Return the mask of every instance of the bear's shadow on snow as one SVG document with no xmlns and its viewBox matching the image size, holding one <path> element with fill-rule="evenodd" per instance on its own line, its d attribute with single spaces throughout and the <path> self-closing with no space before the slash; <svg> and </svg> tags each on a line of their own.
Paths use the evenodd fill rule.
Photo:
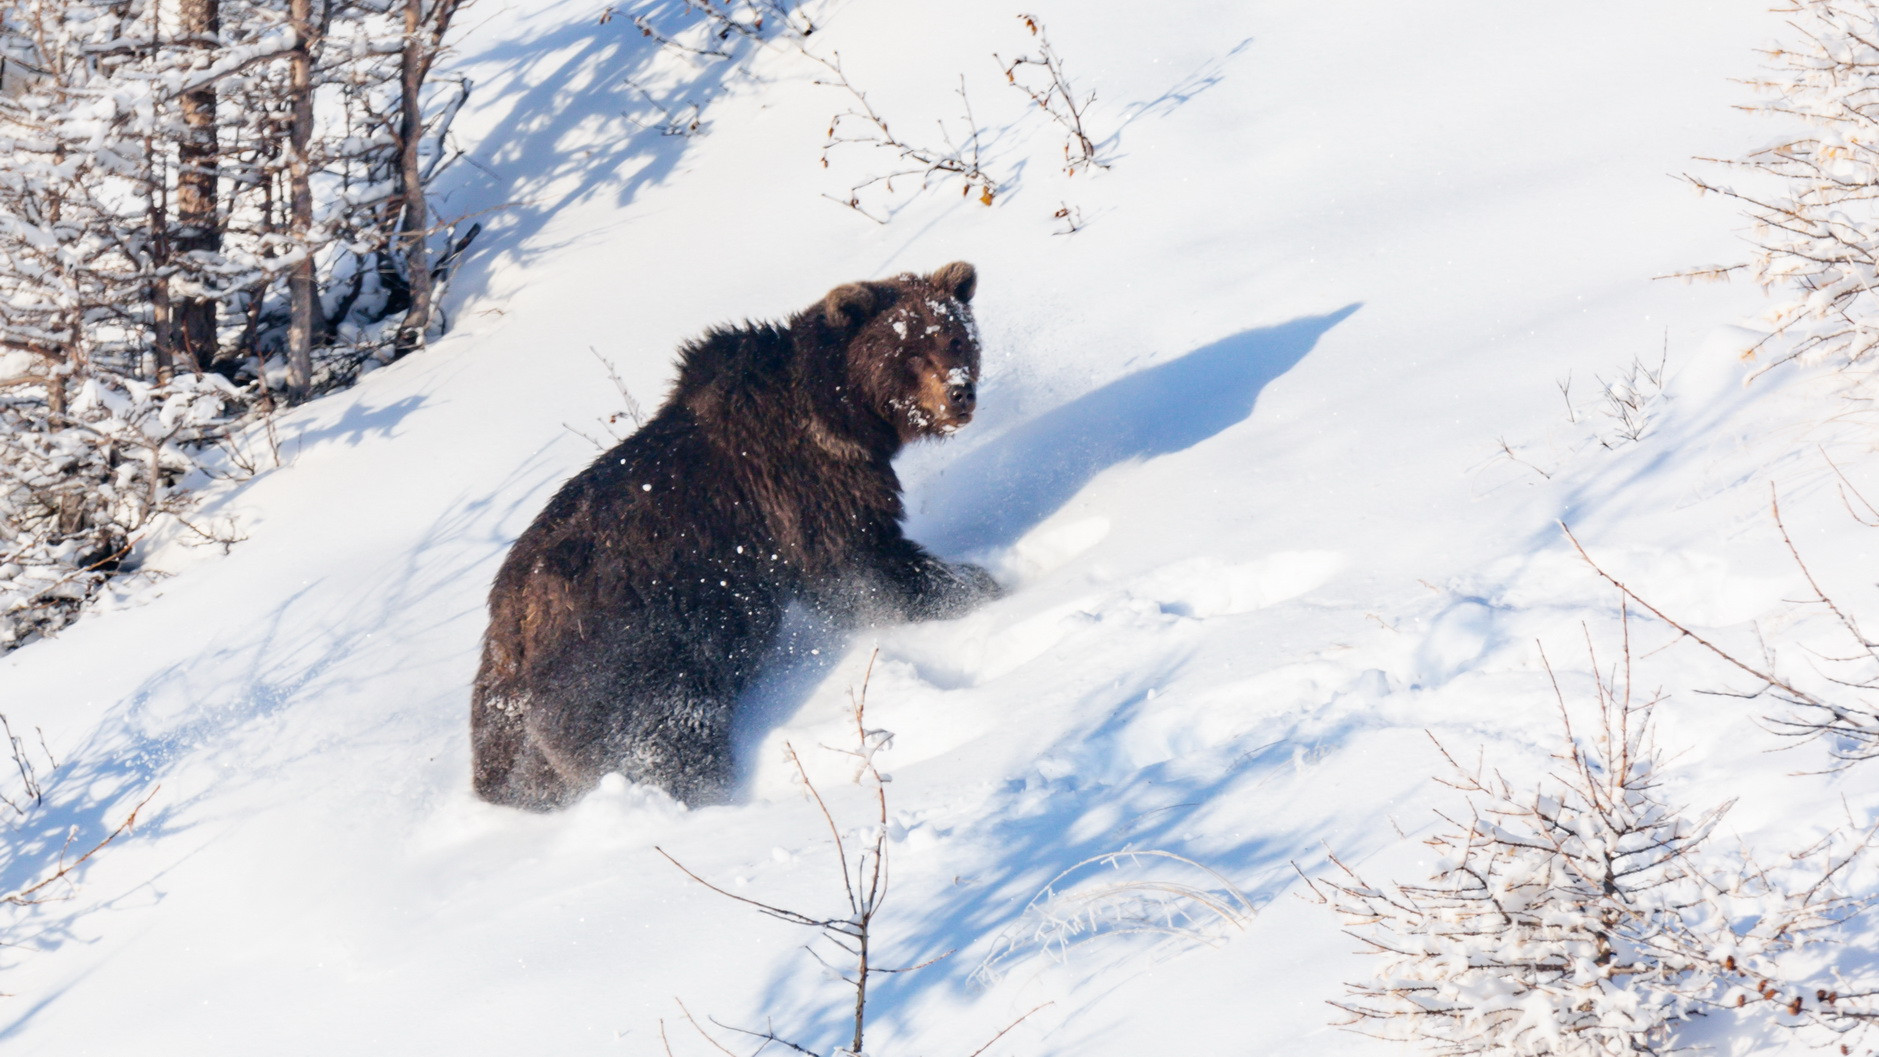
<svg viewBox="0 0 1879 1057">
<path fill-rule="evenodd" d="M 1355 303 L 1330 313 L 1240 332 L 1163 363 L 1126 375 L 1051 411 L 1010 428 L 958 457 L 920 483 L 908 534 L 943 554 L 971 554 L 1008 546 L 1060 508 L 1105 468 L 1183 451 L 1248 418 L 1263 388 L 1302 360 L 1325 333 L 1362 306 Z"/>
<path fill-rule="evenodd" d="M 918 484 L 909 499 L 923 511 L 910 519 L 908 535 L 942 555 L 978 555 L 1010 545 L 1065 504 L 1095 476 L 1110 466 L 1183 451 L 1248 418 L 1263 388 L 1301 361 L 1325 333 L 1362 306 L 1355 302 L 1333 312 L 1241 332 L 1115 380 L 1083 396 L 1008 429 L 962 455 Z M 745 762 L 771 731 L 797 713 L 845 655 L 853 633 L 825 618 L 793 606 L 762 675 L 740 702 L 733 738 L 735 756 Z"/>
</svg>

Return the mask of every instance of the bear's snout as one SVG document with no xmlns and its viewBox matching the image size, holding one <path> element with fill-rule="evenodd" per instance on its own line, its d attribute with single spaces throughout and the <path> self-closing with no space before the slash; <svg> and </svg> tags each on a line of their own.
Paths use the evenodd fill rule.
<svg viewBox="0 0 1879 1057">
<path fill-rule="evenodd" d="M 954 382 L 947 387 L 946 396 L 954 417 L 964 419 L 970 417 L 976 405 L 976 384 L 969 379 Z"/>
<path fill-rule="evenodd" d="M 976 379 L 972 370 L 965 366 L 953 366 L 938 377 L 940 395 L 945 407 L 939 409 L 941 418 L 947 420 L 946 424 L 954 428 L 969 423 L 976 406 Z"/>
<path fill-rule="evenodd" d="M 976 407 L 976 379 L 971 367 L 962 365 L 946 366 L 923 359 L 918 376 L 917 396 L 906 406 L 915 435 L 947 435 L 970 422 Z"/>
</svg>

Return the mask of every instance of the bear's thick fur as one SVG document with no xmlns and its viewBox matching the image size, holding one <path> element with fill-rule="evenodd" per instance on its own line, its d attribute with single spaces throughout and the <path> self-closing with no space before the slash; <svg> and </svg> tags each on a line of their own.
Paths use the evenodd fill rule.
<svg viewBox="0 0 1879 1057">
<path fill-rule="evenodd" d="M 972 265 L 956 261 L 931 274 L 843 285 L 785 323 L 716 329 L 682 348 L 677 380 L 666 402 L 637 432 L 566 483 L 518 540 L 497 574 L 472 706 L 473 783 L 477 795 L 496 803 L 544 811 L 568 803 L 613 770 L 691 801 L 723 789 L 731 775 L 729 731 L 733 708 L 772 643 L 787 603 L 796 598 L 831 612 L 893 620 L 955 615 L 999 590 L 983 568 L 940 562 L 902 534 L 902 493 L 890 459 L 910 440 L 950 433 L 971 419 L 981 352 L 969 303 L 977 280 Z"/>
</svg>

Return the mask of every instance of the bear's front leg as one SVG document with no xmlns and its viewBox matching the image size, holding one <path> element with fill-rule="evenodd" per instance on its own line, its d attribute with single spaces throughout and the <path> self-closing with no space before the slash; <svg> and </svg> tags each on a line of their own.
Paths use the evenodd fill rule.
<svg viewBox="0 0 1879 1057">
<path fill-rule="evenodd" d="M 888 553 L 880 571 L 907 620 L 947 619 L 961 615 L 983 603 L 1000 597 L 1005 592 L 986 569 L 971 563 L 950 563 L 933 556 L 917 545 L 903 538 Z"/>
</svg>

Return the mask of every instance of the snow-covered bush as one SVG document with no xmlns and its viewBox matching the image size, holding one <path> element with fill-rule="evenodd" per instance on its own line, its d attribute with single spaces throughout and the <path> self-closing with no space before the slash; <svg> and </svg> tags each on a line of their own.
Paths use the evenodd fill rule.
<svg viewBox="0 0 1879 1057">
<path fill-rule="evenodd" d="M 1800 122 L 1805 131 L 1728 164 L 1748 173 L 1746 186 L 1726 185 L 1696 176 L 1685 177 L 1701 190 L 1716 191 L 1742 201 L 1753 221 L 1750 237 L 1756 252 L 1746 267 L 1754 278 L 1778 297 L 1766 315 L 1772 338 L 1782 339 L 1772 363 L 1799 357 L 1845 364 L 1865 360 L 1879 345 L 1879 128 L 1879 7 L 1870 0 L 1794 0 L 1777 11 L 1788 16 L 1796 37 L 1767 51 L 1768 73 L 1748 82 L 1769 100 L 1757 109 Z M 1720 278 L 1744 265 L 1698 268 L 1686 276 Z"/>
<path fill-rule="evenodd" d="M 154 357 L 153 371 L 214 369 L 233 379 L 259 359 L 282 356 L 292 397 L 318 390 L 313 352 L 393 344 L 392 328 L 430 326 L 433 225 L 424 204 L 423 185 L 449 157 L 441 142 L 462 91 L 426 92 L 425 82 L 460 0 L 328 0 L 307 11 L 308 0 L 22 0 L 0 12 L 0 48 L 34 73 L 0 103 L 0 333 L 9 345 L 53 358 L 85 355 L 99 325 L 132 354 Z M 405 320 L 422 294 L 425 321 Z"/>
<path fill-rule="evenodd" d="M 179 512 L 187 502 L 176 482 L 197 465 L 189 445 L 217 436 L 242 409 L 241 394 L 221 376 L 181 374 L 160 385 L 100 372 L 83 379 L 65 412 L 51 413 L 31 386 L 0 391 L 0 650 L 65 625 L 103 581 L 122 566 L 134 540 L 157 514 Z"/>
<path fill-rule="evenodd" d="M 1566 1057 L 1669 1052 L 1691 1018 L 1737 1009 L 1766 1014 L 1786 1025 L 1848 1030 L 1870 1019 L 1870 988 L 1850 988 L 1814 948 L 1834 942 L 1837 927 L 1869 903 L 1843 890 L 1844 876 L 1867 842 L 1830 839 L 1772 871 L 1709 847 L 1725 805 L 1693 815 L 1666 798 L 1664 758 L 1651 735 L 1653 700 L 1633 701 L 1627 675 L 1597 682 L 1597 725 L 1589 738 L 1576 736 L 1563 695 L 1558 702 L 1567 731 L 1556 772 L 1536 784 L 1447 758 L 1468 813 L 1446 814 L 1427 843 L 1437 858 L 1429 881 L 1372 885 L 1348 866 L 1316 886 L 1378 960 L 1373 978 L 1350 984 L 1341 1006 L 1354 1029 L 1386 1038 L 1423 1042 L 1434 1053 Z"/>
<path fill-rule="evenodd" d="M 62 625 L 112 571 L 153 516 L 185 508 L 176 484 L 196 463 L 196 452 L 244 418 L 351 382 L 369 358 L 390 359 L 420 345 L 437 323 L 436 287 L 463 239 L 437 259 L 423 187 L 449 158 L 443 140 L 463 87 L 426 88 L 459 0 L 19 0 L 0 6 L 0 52 L 12 73 L 0 94 L 0 650 Z"/>
</svg>

